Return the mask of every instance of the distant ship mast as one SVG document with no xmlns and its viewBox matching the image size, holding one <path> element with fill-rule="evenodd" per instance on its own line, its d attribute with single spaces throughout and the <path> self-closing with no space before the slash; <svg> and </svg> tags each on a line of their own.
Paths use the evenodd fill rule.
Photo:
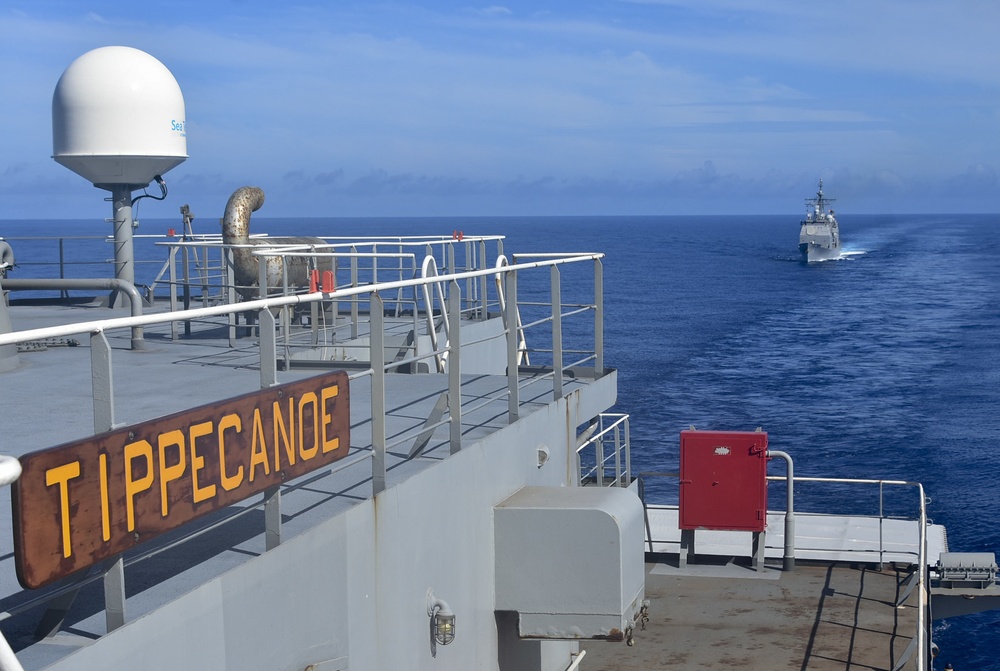
<svg viewBox="0 0 1000 671">
<path fill-rule="evenodd" d="M 806 198 L 806 204 L 812 209 L 811 216 L 815 218 L 825 218 L 828 211 L 833 214 L 832 209 L 829 209 L 829 205 L 836 199 L 829 199 L 824 197 L 822 188 L 823 184 L 822 179 L 819 179 L 818 190 L 815 198 Z"/>
</svg>

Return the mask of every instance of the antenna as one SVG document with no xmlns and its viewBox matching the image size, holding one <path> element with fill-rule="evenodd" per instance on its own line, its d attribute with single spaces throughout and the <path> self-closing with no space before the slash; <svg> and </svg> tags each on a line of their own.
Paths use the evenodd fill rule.
<svg viewBox="0 0 1000 671">
<path fill-rule="evenodd" d="M 145 188 L 155 179 L 165 195 L 165 189 L 160 176 L 187 159 L 185 110 L 182 93 L 174 77 L 164 65 L 147 53 L 130 47 L 108 46 L 89 51 L 70 64 L 57 83 L 52 101 L 53 159 L 93 183 L 95 187 L 110 191 L 113 210 L 115 258 L 115 277 L 134 284 L 132 191 Z"/>
</svg>

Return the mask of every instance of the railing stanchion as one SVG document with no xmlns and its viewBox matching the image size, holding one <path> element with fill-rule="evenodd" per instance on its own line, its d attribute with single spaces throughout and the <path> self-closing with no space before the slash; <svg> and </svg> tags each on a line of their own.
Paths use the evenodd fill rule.
<svg viewBox="0 0 1000 671">
<path fill-rule="evenodd" d="M 272 313 L 266 307 L 258 312 L 258 321 L 260 336 L 260 376 L 261 388 L 265 389 L 277 384 L 277 367 L 276 326 L 276 322 Z"/>
<path fill-rule="evenodd" d="M 625 456 L 625 478 L 626 486 L 631 485 L 631 468 L 630 445 L 630 432 L 629 415 L 624 415 L 624 438 L 625 442 L 624 446 Z"/>
<path fill-rule="evenodd" d="M 595 261 L 594 277 L 595 307 L 594 340 L 595 354 L 595 379 L 603 376 L 605 371 L 604 366 L 604 332 L 603 327 L 604 317 L 603 274 L 603 265 L 599 257 Z"/>
<path fill-rule="evenodd" d="M 113 373 L 111 362 L 111 347 L 103 331 L 95 331 L 91 336 L 92 390 L 95 434 L 103 433 L 117 428 L 114 413 Z M 125 621 L 124 567 L 122 557 L 120 556 L 109 565 L 104 575 L 105 612 L 107 631 L 112 631 L 122 626 Z M 76 597 L 74 592 L 70 602 Z"/>
<path fill-rule="evenodd" d="M 123 557 L 119 556 L 109 567 L 104 576 L 104 589 L 107 631 L 111 632 L 125 624 L 125 599 L 124 566 Z"/>
<path fill-rule="evenodd" d="M 614 439 L 615 467 L 615 487 L 622 487 L 621 450 L 621 440 L 620 425 L 615 424 L 613 437 Z"/>
<path fill-rule="evenodd" d="M 223 252 L 226 293 L 227 301 L 230 306 L 236 304 L 236 295 L 233 254 L 231 249 L 227 247 Z M 227 312 L 228 327 L 229 347 L 236 347 L 236 312 Z"/>
<path fill-rule="evenodd" d="M 178 307 L 176 283 L 177 283 L 176 262 L 176 256 L 179 248 L 172 244 L 169 249 L 168 256 L 169 283 L 170 287 L 169 296 L 169 305 L 172 312 L 177 311 Z M 177 340 L 179 336 L 176 321 L 171 321 L 171 340 Z M 184 252 L 186 261 L 187 250 L 185 248 Z M 185 265 L 185 281 L 187 280 L 186 276 L 187 274 Z M 185 329 L 189 333 L 189 326 Z M 184 322 L 189 325 L 190 321 Z M 185 304 L 187 310 L 189 306 Z"/>
<path fill-rule="evenodd" d="M 258 314 L 258 322 L 260 337 L 260 381 L 262 390 L 277 385 L 276 361 L 277 357 L 276 340 L 276 321 L 268 308 L 262 308 Z M 270 550 L 280 545 L 282 533 L 281 526 L 281 495 L 280 486 L 276 486 L 266 490 L 263 495 L 265 527 L 265 549 Z"/>
<path fill-rule="evenodd" d="M 265 550 L 269 551 L 281 545 L 282 533 L 281 510 L 281 497 L 280 484 L 265 490 L 263 496 L 265 524 Z"/>
<path fill-rule="evenodd" d="M 461 367 L 460 363 L 461 345 L 460 333 L 461 313 L 461 296 L 458 281 L 452 280 L 448 301 L 449 310 L 451 314 L 448 332 L 448 357 L 447 366 L 449 381 L 449 389 L 448 398 L 450 421 L 450 454 L 455 454 L 461 450 L 461 422 L 462 418 L 461 407 Z"/>
<path fill-rule="evenodd" d="M 358 304 L 359 296 L 355 294 L 351 296 L 351 339 L 357 339 L 359 334 L 359 308 Z M 351 287 L 356 288 L 359 284 L 359 275 L 357 251 L 356 246 L 351 246 L 351 264 L 350 268 L 351 282 Z"/>
<path fill-rule="evenodd" d="M 384 334 L 384 322 L 383 302 L 378 292 L 373 292 L 370 297 L 370 357 L 372 369 L 372 387 L 371 391 L 372 415 L 372 444 L 373 454 L 372 473 L 373 495 L 377 495 L 386 488 L 386 438 L 385 393 Z"/>
<path fill-rule="evenodd" d="M 508 412 L 509 423 L 513 423 L 518 419 L 519 411 L 518 368 L 518 344 L 519 338 L 517 313 L 517 294 L 516 271 L 510 270 L 504 275 L 505 287 L 505 307 L 503 316 L 507 340 Z"/>
<path fill-rule="evenodd" d="M 552 341 L 553 363 L 553 394 L 555 399 L 561 399 L 563 395 L 563 358 L 562 335 L 562 310 L 561 297 L 560 274 L 558 266 L 553 265 L 550 269 L 551 289 Z"/>
</svg>

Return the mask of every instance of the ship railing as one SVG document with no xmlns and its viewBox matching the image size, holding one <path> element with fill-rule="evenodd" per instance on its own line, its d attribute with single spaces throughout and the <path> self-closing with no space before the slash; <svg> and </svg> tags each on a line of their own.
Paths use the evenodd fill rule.
<svg viewBox="0 0 1000 671">
<path fill-rule="evenodd" d="M 508 289 L 505 285 L 516 277 L 516 270 L 536 268 L 535 260 L 550 267 L 549 292 L 538 289 L 543 283 L 538 283 L 533 294 L 548 300 L 518 300 L 514 283 L 513 317 L 516 321 L 515 356 L 517 366 L 530 365 L 529 353 L 539 354 L 537 374 L 525 384 L 537 384 L 551 379 L 557 397 L 561 397 L 566 378 L 582 367 L 603 370 L 603 265 L 596 263 L 593 270 L 594 300 L 584 303 L 566 303 L 562 301 L 561 272 L 562 261 L 578 258 L 576 254 L 520 254 L 514 268 L 501 253 L 493 269 L 473 267 L 455 269 L 455 240 L 437 241 L 448 245 L 446 257 L 449 271 L 447 276 L 440 274 L 437 257 L 429 254 L 419 266 L 418 280 L 407 280 L 401 260 L 409 261 L 410 267 L 417 268 L 414 256 L 407 252 L 364 252 L 353 242 L 347 252 L 337 252 L 338 245 L 295 245 L 255 250 L 254 254 L 259 260 L 259 275 L 263 277 L 265 261 L 277 255 L 314 258 L 316 267 L 329 258 L 335 273 L 341 259 L 350 261 L 350 278 L 348 284 L 332 286 L 333 299 L 349 303 L 350 317 L 345 325 L 337 325 L 339 310 L 335 302 L 331 316 L 314 302 L 309 319 L 310 327 L 309 338 L 291 329 L 291 310 L 287 306 L 281 312 L 279 357 L 287 363 L 294 349 L 330 345 L 338 342 L 337 329 L 350 329 L 347 339 L 356 340 L 362 333 L 362 313 L 373 311 L 361 294 L 344 291 L 377 284 L 385 286 L 377 273 L 379 258 L 399 262 L 393 282 L 396 289 L 385 302 L 395 305 L 387 314 L 397 317 L 407 314 L 412 316 L 412 333 L 427 335 L 431 342 L 435 370 L 443 372 L 448 353 L 438 346 L 438 329 L 448 338 L 449 311 L 445 305 L 452 292 L 460 296 L 459 314 L 465 319 L 486 320 L 495 305 L 501 315 L 506 314 Z M 581 338 L 564 338 L 563 325 L 566 320 L 587 314 L 593 315 L 593 328 L 581 339 L 594 348 L 580 347 Z M 502 250 L 502 238 L 485 237 L 458 241 L 470 247 L 465 256 L 478 265 L 486 258 L 485 243 L 494 240 Z M 359 260 L 371 259 L 373 274 L 366 279 L 359 279 Z M 432 358 L 430 354 L 418 357 L 416 338 L 407 348 L 414 355 L 404 360 L 408 364 Z M 536 332 L 532 342 L 552 342 L 552 347 L 528 348 L 526 334 L 530 330 Z M 236 312 L 230 315 L 231 340 L 237 337 Z M 493 275 L 496 285 L 495 298 L 490 298 L 487 279 Z M 449 278 L 463 278 L 465 287 L 451 288 Z M 290 295 L 294 292 L 285 279 L 279 295 Z M 525 324 L 521 314 L 526 310 L 537 318 Z M 432 251 L 426 240 L 407 243 Z M 470 256 L 473 242 L 478 246 L 479 252 Z M 404 287 L 412 287 L 412 292 L 402 293 Z"/>
<path fill-rule="evenodd" d="M 4 236 L 4 240 L 12 244 L 19 258 L 16 264 L 18 276 L 27 279 L 58 277 L 65 280 L 109 276 L 102 270 L 114 265 L 116 259 L 106 253 L 114 242 L 113 236 L 87 236 L 58 235 L 54 236 Z M 133 262 L 138 280 L 136 286 L 143 288 L 147 301 L 151 301 L 155 287 L 163 273 L 163 268 L 155 279 L 150 282 L 155 266 L 165 266 L 162 260 L 142 251 L 145 243 L 171 239 L 171 235 L 144 234 L 132 236 L 138 252 Z M 30 289 L 31 294 L 46 294 L 50 291 L 57 291 L 60 299 L 69 299 L 72 288 L 61 287 L 56 289 Z M 44 260 L 23 261 L 27 258 Z M 212 236 L 193 236 L 198 239 Z"/>
<path fill-rule="evenodd" d="M 169 278 L 165 282 L 170 288 L 171 309 L 178 309 L 180 291 L 187 298 L 198 279 L 190 277 L 186 266 L 179 271 L 176 266 L 178 256 L 185 260 L 188 250 L 207 255 L 211 249 L 220 257 L 221 280 L 211 293 L 202 283 L 201 296 L 211 295 L 225 302 L 238 302 L 238 294 L 261 294 L 259 287 L 267 285 L 259 281 L 255 286 L 238 286 L 234 279 L 232 249 L 251 248 L 261 267 L 270 259 L 303 258 L 322 275 L 322 269 L 329 270 L 335 291 L 415 278 L 419 275 L 421 265 L 417 258 L 433 257 L 436 268 L 446 268 L 449 275 L 487 268 L 488 242 L 495 245 L 497 255 L 502 255 L 503 236 L 464 237 L 457 235 L 451 237 L 430 236 L 351 238 L 317 237 L 315 244 L 289 244 L 276 237 L 271 245 L 267 236 L 254 234 L 254 243 L 245 245 L 225 245 L 217 235 L 214 239 L 159 242 L 169 248 L 167 261 L 157 278 L 158 282 L 166 273 Z M 486 278 L 465 277 L 462 297 L 464 314 L 473 313 L 485 321 L 495 304 L 487 301 Z M 361 312 L 367 307 L 360 296 L 353 296 L 333 304 L 338 315 L 341 302 L 346 302 L 350 320 L 347 326 L 353 339 L 358 337 Z M 394 307 L 395 317 L 417 309 L 422 299 L 414 289 L 405 294 L 402 287 L 396 290 L 395 299 L 387 298 Z M 270 288 L 268 295 L 286 295 L 308 292 L 304 288 L 288 284 L 287 271 L 281 286 Z M 236 313 L 230 319 L 231 337 L 236 338 Z M 185 297 L 185 308 L 190 304 Z"/>
<path fill-rule="evenodd" d="M 155 300 L 157 288 L 165 285 L 172 310 L 179 309 L 179 299 L 185 309 L 189 309 L 194 301 L 199 302 L 203 307 L 223 302 L 228 298 L 225 290 L 227 277 L 226 253 L 222 246 L 221 234 L 189 234 L 180 236 L 168 236 L 152 241 L 158 246 L 164 246 L 168 249 L 167 257 L 149 286 L 150 301 Z M 178 257 L 180 257 L 180 273 L 178 274 Z"/>
<path fill-rule="evenodd" d="M 793 479 L 795 486 L 795 516 L 826 516 L 872 520 L 871 534 L 854 548 L 842 548 L 834 539 L 810 538 L 808 547 L 801 541 L 797 546 L 803 557 L 836 551 L 849 560 L 880 564 L 907 559 L 915 565 L 926 536 L 926 505 L 921 484 L 907 481 L 869 479 L 805 477 L 796 475 Z M 675 472 L 641 472 L 636 477 L 642 482 L 643 498 L 648 510 L 666 509 L 675 510 L 679 507 L 680 474 Z M 886 531 L 889 525 L 895 526 L 898 521 L 917 522 L 918 534 L 912 542 L 900 543 L 898 537 Z M 783 501 L 788 477 L 781 475 L 768 475 L 767 480 L 776 484 L 779 491 L 768 492 L 769 501 Z M 900 494 L 900 489 L 919 488 L 920 498 L 916 505 Z M 649 531 L 646 541 L 649 549 L 674 542 L 668 539 L 652 537 Z M 768 514 L 783 515 L 783 506 L 769 506 Z M 840 511 L 830 510 L 834 504 L 840 506 Z M 781 549 L 778 544 L 768 548 Z"/>
<path fill-rule="evenodd" d="M 342 469 L 370 460 L 373 496 L 386 488 L 387 450 L 404 442 L 415 441 L 407 458 L 420 457 L 436 428 L 448 425 L 448 437 L 436 446 L 447 445 L 453 454 L 462 449 L 462 416 L 506 399 L 509 424 L 519 419 L 522 389 L 543 379 L 552 379 L 551 398 L 558 400 L 564 396 L 561 342 L 552 345 L 557 368 L 546 371 L 517 365 L 521 329 L 517 319 L 518 274 L 549 268 L 550 292 L 554 299 L 549 319 L 552 338 L 562 337 L 563 306 L 559 298 L 560 267 L 592 264 L 594 276 L 594 298 L 589 310 L 593 313 L 594 350 L 585 360 L 594 362 L 589 374 L 578 367 L 570 371 L 576 379 L 604 377 L 602 264 L 603 254 L 593 253 L 540 259 L 528 262 L 424 278 L 405 279 L 342 289 L 269 297 L 232 304 L 225 304 L 131 317 L 109 318 L 0 334 L 0 346 L 89 333 L 91 360 L 92 396 L 95 434 L 123 427 L 116 418 L 113 385 L 114 354 L 106 334 L 120 330 L 231 316 L 237 312 L 254 312 L 259 316 L 259 372 L 261 389 L 277 385 L 278 349 L 274 311 L 357 296 L 369 304 L 369 360 L 365 368 L 349 376 L 352 380 L 371 377 L 371 445 L 354 448 L 335 468 Z M 462 341 L 462 284 L 480 283 L 501 276 L 506 300 L 497 337 L 505 339 L 507 390 L 462 403 L 461 346 L 477 344 Z M 402 360 L 386 361 L 386 307 L 382 296 L 401 290 L 416 290 L 429 282 L 447 284 L 446 309 L 454 326 L 447 339 L 437 350 Z M 447 352 L 445 399 L 456 399 L 460 402 L 447 402 L 439 417 L 431 416 L 419 430 L 388 440 L 385 392 L 389 373 L 407 364 L 438 356 Z M 57 632 L 71 600 L 85 583 L 103 579 L 108 632 L 125 623 L 124 559 L 120 556 L 92 568 L 91 572 L 71 583 L 7 609 L 0 620 L 47 603 L 54 614 L 43 617 L 43 622 L 53 622 L 49 636 Z M 295 484 L 269 489 L 258 503 L 242 508 L 216 523 L 221 524 L 263 507 L 265 547 L 268 551 L 281 543 L 281 495 L 303 485 Z M 130 564 L 166 550 L 157 546 L 130 559 Z M 194 536 L 210 532 L 214 525 L 189 533 L 176 542 L 185 542 Z M 627 425 L 617 418 L 607 427 L 610 432 Z M 527 402 L 537 403 L 537 393 Z"/>
<path fill-rule="evenodd" d="M 552 378 L 554 394 L 561 399 L 566 380 L 575 376 L 578 371 L 595 370 L 597 376 L 604 375 L 604 329 L 603 266 L 600 254 L 585 255 L 575 254 L 540 253 L 536 254 L 518 254 L 512 259 L 515 272 L 505 274 L 503 284 L 498 281 L 498 294 L 502 304 L 509 303 L 514 306 L 513 318 L 517 328 L 511 346 L 515 364 L 529 366 L 529 357 L 534 362 L 530 365 L 546 370 L 528 383 L 533 384 Z M 592 293 L 582 295 L 587 298 L 587 302 L 566 302 L 563 297 L 562 269 L 574 270 L 564 261 L 578 259 L 582 256 L 594 259 L 592 275 L 585 280 L 593 282 Z M 519 296 L 516 281 L 516 269 L 547 266 L 551 269 L 547 293 L 544 289 L 544 283 L 535 283 Z M 564 333 L 564 326 L 570 318 L 579 321 L 593 325 L 579 337 Z M 571 286 L 578 287 L 586 282 L 578 276 L 572 276 Z M 528 346 L 527 342 L 536 343 L 552 343 L 551 348 Z M 586 272 L 583 266 L 575 266 L 576 273 Z"/>
<path fill-rule="evenodd" d="M 631 451 L 630 444 L 629 415 L 622 413 L 601 413 L 581 435 L 582 442 L 576 450 L 577 470 L 580 475 L 579 483 L 584 486 L 589 485 L 616 487 L 628 487 L 631 483 Z"/>
<path fill-rule="evenodd" d="M 927 507 L 928 500 L 921 483 L 897 480 L 807 477 L 795 476 L 792 480 L 796 498 L 795 513 L 798 520 L 808 516 L 876 519 L 876 535 L 865 548 L 848 548 L 832 539 L 823 540 L 812 535 L 807 543 L 796 537 L 796 557 L 805 558 L 803 554 L 818 558 L 824 555 L 838 557 L 835 561 L 875 563 L 879 567 L 889 561 L 913 565 L 914 569 L 897 600 L 897 605 L 902 605 L 916 589 L 918 611 L 917 632 L 894 668 L 899 669 L 916 653 L 918 670 L 928 668 L 927 661 L 930 619 L 929 610 Z M 679 530 L 676 538 L 654 537 L 652 516 L 666 511 L 670 517 L 678 514 L 680 473 L 644 472 L 638 475 L 639 493 L 645 510 L 646 548 L 648 553 L 680 552 Z M 799 484 L 842 486 L 851 492 L 840 501 L 850 500 L 852 505 L 864 500 L 870 505 L 875 503 L 878 510 L 860 514 L 854 512 L 832 513 L 826 509 L 821 512 L 803 512 L 803 507 L 813 507 L 809 497 L 803 497 Z M 889 548 L 886 525 L 895 521 L 916 522 L 916 537 L 901 547 L 898 543 Z M 661 500 L 669 496 L 670 488 L 650 487 L 651 481 L 665 480 L 673 484 L 673 504 L 650 503 L 651 496 Z M 888 499 L 888 494 L 903 489 L 916 490 L 917 503 Z M 877 496 L 860 499 L 855 493 L 858 489 L 876 487 Z M 767 476 L 767 480 L 789 485 L 787 476 Z M 779 546 L 767 545 L 772 549 L 782 550 Z M 768 514 L 786 512 L 779 509 Z"/>
<path fill-rule="evenodd" d="M 175 284 L 196 289 L 202 305 L 225 300 L 226 278 L 225 246 L 220 234 L 181 233 L 172 229 L 166 234 L 134 234 L 136 285 L 143 288 L 150 302 L 157 298 L 157 290 Z M 13 244 L 21 260 L 16 264 L 26 278 L 57 276 L 64 279 L 109 275 L 99 270 L 115 263 L 113 256 L 105 253 L 114 242 L 113 236 L 91 235 L 40 235 L 36 236 L 5 236 L 4 240 Z M 503 236 L 464 236 L 457 231 L 451 236 L 413 236 L 325 237 L 317 238 L 340 250 L 367 251 L 374 254 L 392 249 L 400 254 L 404 248 L 416 256 L 435 255 L 439 265 L 450 273 L 486 267 L 488 243 L 496 243 L 498 256 L 503 253 Z M 357 268 L 363 276 L 373 277 L 368 283 L 378 283 L 378 277 L 401 279 L 414 268 L 372 265 Z M 463 300 L 474 301 L 483 287 L 468 286 Z M 170 266 L 184 263 L 188 268 L 171 272 Z M 251 234 L 254 240 L 268 240 L 268 234 Z M 165 261 L 160 250 L 164 245 L 169 250 Z M 69 290 L 60 289 L 61 298 L 67 298 Z M 44 260 L 22 261 L 27 258 Z"/>
</svg>

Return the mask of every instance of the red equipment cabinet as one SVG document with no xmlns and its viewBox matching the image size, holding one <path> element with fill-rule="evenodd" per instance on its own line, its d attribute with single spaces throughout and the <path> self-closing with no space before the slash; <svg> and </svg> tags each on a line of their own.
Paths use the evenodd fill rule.
<svg viewBox="0 0 1000 671">
<path fill-rule="evenodd" d="M 762 432 L 707 431 L 689 430 L 680 433 L 680 478 L 679 529 L 705 529 L 761 532 L 765 530 L 767 503 L 766 463 L 767 459 L 767 434 Z"/>
</svg>

